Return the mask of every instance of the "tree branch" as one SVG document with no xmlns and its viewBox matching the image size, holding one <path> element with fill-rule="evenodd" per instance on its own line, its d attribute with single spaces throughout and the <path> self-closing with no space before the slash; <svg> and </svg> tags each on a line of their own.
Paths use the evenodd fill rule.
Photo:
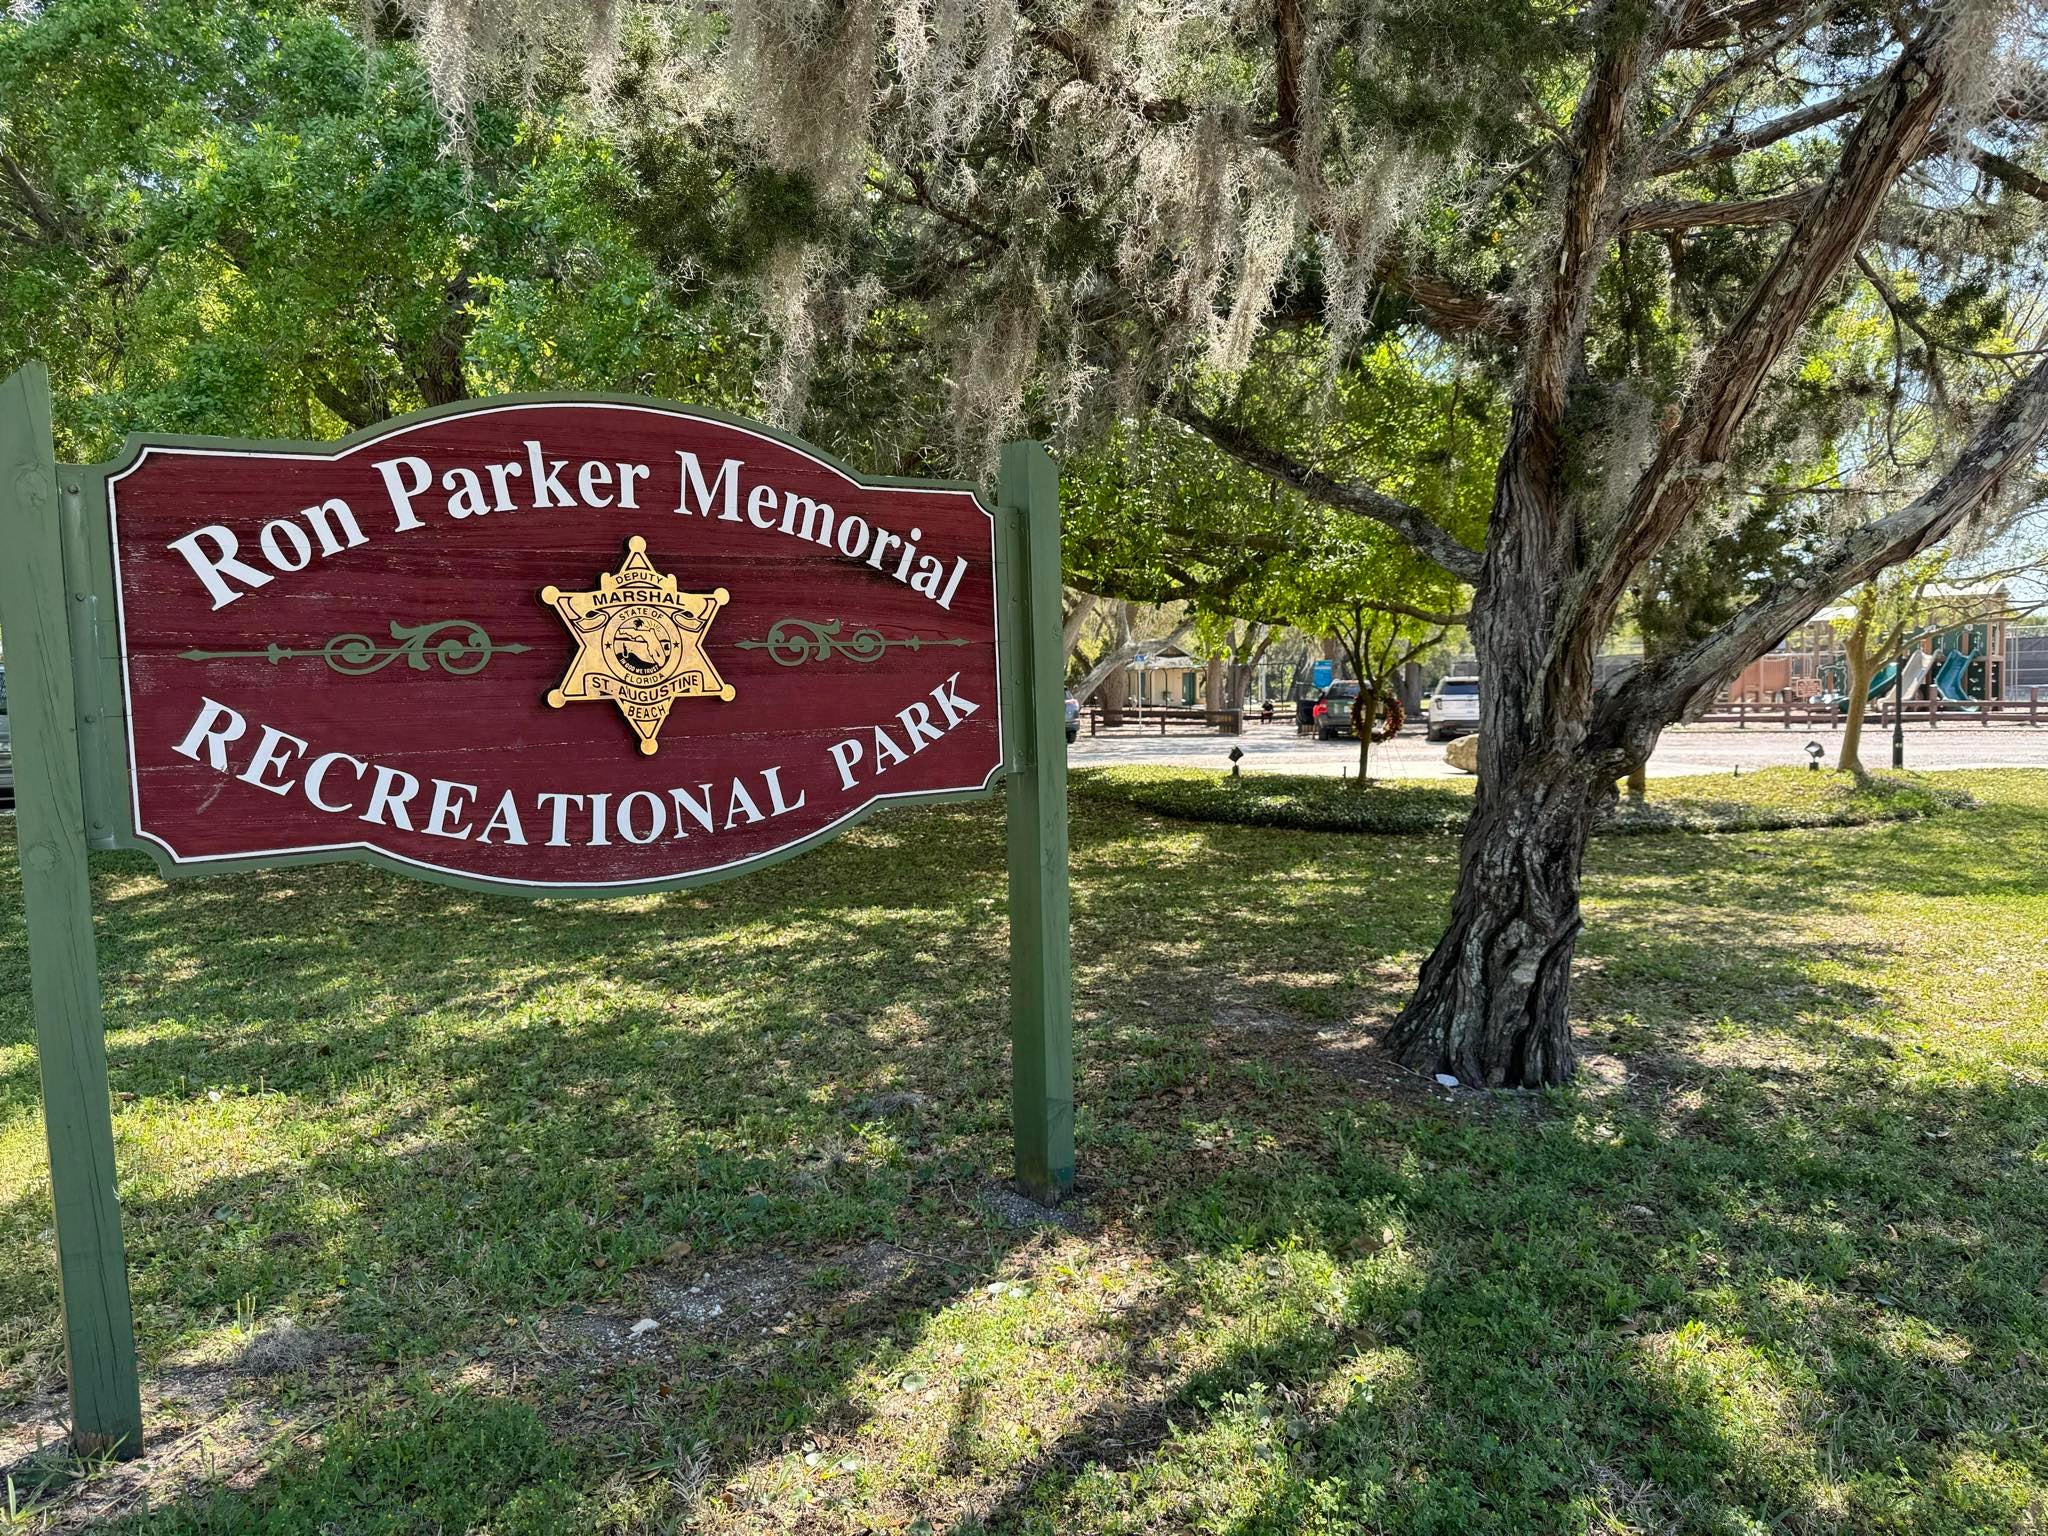
<svg viewBox="0 0 2048 1536">
<path fill-rule="evenodd" d="M 2008 394 L 1943 476 L 1905 508 L 1851 531 L 1802 575 L 1781 581 L 1700 642 L 1642 667 L 1604 704 L 1594 735 L 1609 746 L 1703 712 L 1725 681 L 1771 648 L 1834 596 L 1929 548 L 1994 498 L 2005 481 L 2030 460 L 2048 434 L 2048 362 L 2042 362 Z"/>
<path fill-rule="evenodd" d="M 1124 83 L 1106 79 L 1099 58 L 1091 47 L 1072 31 L 1052 21 L 1032 18 L 1032 13 L 1038 8 L 1027 0 L 1017 8 L 1026 19 L 1024 30 L 1034 43 L 1065 60 L 1079 80 L 1119 98 L 1141 119 L 1155 123 L 1176 123 L 1190 115 L 1186 103 L 1175 99 L 1156 99 L 1143 97 Z"/>
<path fill-rule="evenodd" d="M 1520 333 L 1520 316 L 1511 302 L 1497 295 L 1471 292 L 1439 277 L 1410 269 L 1401 259 L 1384 255 L 1375 266 L 1374 277 L 1382 284 L 1410 301 L 1418 312 L 1418 321 L 1442 337 L 1484 335 L 1513 340 Z M 1269 319 L 1274 325 L 1325 325 L 1329 319 L 1321 292 L 1311 287 L 1296 292 L 1290 300 L 1269 310 Z"/>
<path fill-rule="evenodd" d="M 1754 27 L 1775 21 L 1799 9 L 1801 0 L 1739 0 L 1693 20 L 1679 30 L 1673 41 L 1673 48 L 1696 49 L 1721 43 Z"/>
<path fill-rule="evenodd" d="M 1652 12 L 1656 19 L 1643 34 L 1619 40 L 1601 60 L 1580 97 L 1571 133 L 1574 162 L 1561 209 L 1560 231 L 1547 294 L 1529 315 L 1523 364 L 1526 381 L 1523 392 L 1537 430 L 1545 440 L 1553 438 L 1562 420 L 1572 368 L 1590 313 L 1595 278 L 1615 225 L 1610 195 L 1627 131 L 1636 87 L 1655 55 L 1662 52 L 1661 26 L 1669 13 Z"/>
<path fill-rule="evenodd" d="M 1394 616 L 1410 618 L 1446 629 L 1469 625 L 1471 617 L 1470 609 L 1460 612 L 1443 612 L 1425 609 L 1396 600 L 1386 599 L 1358 599 L 1364 607 Z"/>
<path fill-rule="evenodd" d="M 1511 338 L 1519 333 L 1519 319 L 1510 304 L 1492 295 L 1473 294 L 1439 278 L 1412 270 L 1399 261 L 1385 260 L 1377 270 L 1380 280 L 1424 310 L 1426 323 L 1442 334 L 1478 333 Z"/>
<path fill-rule="evenodd" d="M 1179 421 L 1245 465 L 1325 506 L 1365 517 L 1395 532 L 1419 553 L 1465 581 L 1477 579 L 1482 555 L 1435 523 L 1418 508 L 1366 486 L 1339 481 L 1258 441 L 1243 429 L 1183 404 L 1167 408 Z"/>
<path fill-rule="evenodd" d="M 866 178 L 868 185 L 900 205 L 921 209 L 970 234 L 1000 248 L 1010 243 L 1005 234 L 965 211 L 945 205 L 934 196 L 922 171 L 916 166 L 906 164 L 900 168 L 913 189 L 909 194 L 895 187 L 885 174 L 870 171 Z"/>
<path fill-rule="evenodd" d="M 1101 657 L 1071 690 L 1077 700 L 1084 704 L 1115 671 L 1129 663 L 1140 649 L 1150 646 L 1161 649 L 1175 644 L 1193 628 L 1193 619 L 1181 621 L 1164 639 L 1148 641 L 1129 636 Z"/>
<path fill-rule="evenodd" d="M 1628 210 L 1621 219 L 1621 233 L 1688 229 L 1709 226 L 1747 226 L 1791 222 L 1802 216 L 1812 206 L 1819 189 L 1807 188 L 1764 198 L 1720 201 L 1710 200 L 1661 199 L 1640 204 Z"/>
<path fill-rule="evenodd" d="M 1691 171 L 1763 148 L 1805 130 L 1828 123 L 1848 114 L 1869 99 L 1873 86 L 1865 85 L 1739 131 L 1729 130 L 1712 139 L 1664 158 L 1649 174 L 1660 177 Z"/>
<path fill-rule="evenodd" d="M 1898 328 L 1911 329 L 1927 350 L 1927 366 L 1925 371 L 1936 406 L 1945 411 L 1950 404 L 1946 379 L 1940 368 L 1938 352 L 1944 350 L 1983 357 L 1995 355 L 1975 349 L 1959 348 L 1936 337 L 1903 303 L 1883 276 L 1862 252 L 1858 252 L 1854 263 L 1877 294 L 1893 323 L 1894 337 L 1895 380 L 1889 407 L 1895 413 L 1900 395 L 1899 372 L 1903 367 L 1903 348 L 1898 345 Z M 1895 438 L 1888 421 L 1888 439 Z"/>
<path fill-rule="evenodd" d="M 1072 608 L 1063 616 L 1062 637 L 1062 656 L 1071 660 L 1083 628 L 1101 602 L 1098 596 L 1091 593 L 1077 593 Z"/>
<path fill-rule="evenodd" d="M 2048 181 L 2005 156 L 1990 150 L 1970 145 L 1956 147 L 1953 153 L 1991 176 L 2016 190 L 2041 201 L 2048 202 Z"/>
<path fill-rule="evenodd" d="M 1770 370 L 1865 238 L 1889 190 L 1926 149 L 1934 121 L 1949 101 L 1954 79 L 1947 47 L 1957 25 L 1957 12 L 1941 11 L 1904 47 L 1845 143 L 1837 169 L 1808 205 L 1720 343 L 1711 352 L 1673 428 L 1668 432 L 1596 561 L 1580 609 L 1598 615 L 1610 612 L 1636 570 L 1678 530 L 1711 492 Z"/>
<path fill-rule="evenodd" d="M 0 176 L 11 190 L 16 204 L 49 242 L 67 245 L 73 243 L 77 234 L 77 223 L 60 214 L 36 186 L 25 170 L 11 154 L 0 149 Z"/>
<path fill-rule="evenodd" d="M 1826 4 L 1810 4 L 1786 17 L 1775 27 L 1753 40 L 1733 58 L 1709 75 L 1658 133 L 1656 149 L 1661 153 L 1689 134 L 1692 125 L 1718 95 L 1749 76 L 1791 42 L 1809 32 L 1832 8 Z"/>
<path fill-rule="evenodd" d="M 1301 0 L 1276 0 L 1274 13 L 1277 126 L 1283 153 L 1298 172 L 1302 142 L 1301 101 L 1301 75 L 1305 53 L 1305 24 Z"/>
</svg>

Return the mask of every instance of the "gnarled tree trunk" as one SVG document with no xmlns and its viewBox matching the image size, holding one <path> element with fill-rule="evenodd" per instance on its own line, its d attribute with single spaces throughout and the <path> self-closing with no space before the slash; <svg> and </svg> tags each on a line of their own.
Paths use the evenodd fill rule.
<svg viewBox="0 0 2048 1536">
<path fill-rule="evenodd" d="M 1601 805 L 1615 796 L 1614 779 L 1588 772 L 1584 760 L 1546 750 L 1526 760 L 1524 772 L 1512 786 L 1491 788 L 1483 766 L 1474 811 L 1461 851 L 1461 872 L 1448 929 L 1423 968 L 1414 998 L 1393 1027 L 1388 1043 L 1403 1063 L 1420 1071 L 1452 1074 L 1464 1082 L 1527 1088 L 1567 1081 L 1575 1064 L 1568 1010 L 1570 968 L 1580 927 L 1580 878 L 1587 836 Z"/>
<path fill-rule="evenodd" d="M 1558 443 L 1545 427 L 1521 412 L 1500 472 L 1486 551 L 1476 588 L 1471 629 L 1481 676 L 1480 762 L 1474 809 L 1461 845 L 1459 876 L 1449 926 L 1422 970 L 1414 997 L 1389 1031 L 1387 1043 L 1405 1065 L 1492 1086 L 1532 1087 L 1568 1081 L 1574 1065 L 1568 1009 L 1570 967 L 1580 927 L 1580 873 L 1587 837 L 1629 763 L 1609 749 L 1587 750 L 1593 722 L 1594 637 L 1584 633 L 1558 648 L 1553 639 L 1559 590 L 1556 540 L 1568 537 L 1572 521 L 1558 482 Z"/>
<path fill-rule="evenodd" d="M 1889 192 L 1937 141 L 1938 120 L 1981 49 L 1967 8 L 1934 7 L 1863 94 L 1830 173 L 1792 199 L 1707 206 L 1786 220 L 1791 227 L 1660 423 L 1642 468 L 1610 495 L 1588 471 L 1634 457 L 1596 402 L 1602 394 L 1586 345 L 1601 268 L 1622 238 L 1675 216 L 1696 227 L 1699 205 L 1642 194 L 1659 149 L 1641 140 L 1640 96 L 1669 54 L 1699 46 L 1703 5 L 1616 8 L 1565 137 L 1555 248 L 1529 269 L 1526 295 L 1511 304 L 1520 383 L 1483 549 L 1475 551 L 1415 506 L 1286 454 L 1233 423 L 1187 408 L 1182 418 L 1249 465 L 1325 504 L 1377 521 L 1474 588 L 1471 629 L 1479 661 L 1481 700 L 1479 781 L 1450 921 L 1386 1042 L 1407 1064 L 1497 1086 L 1534 1086 L 1565 1081 L 1573 1065 L 1567 1001 L 1586 837 L 1620 776 L 1646 760 L 1664 724 L 1702 714 L 1719 688 L 1834 596 L 1931 547 L 2023 470 L 2048 432 L 2048 361 L 2015 383 L 1944 474 L 1909 504 L 1852 528 L 1747 603 L 1714 632 L 1594 692 L 1593 654 L 1639 572 L 1721 496 L 1746 425 L 1775 369 L 1864 243 Z M 1446 331 L 1489 324 L 1486 308 L 1437 315 Z M 1584 439 L 1566 466 L 1565 438 Z M 1722 7 L 1716 27 L 1747 8 Z"/>
</svg>

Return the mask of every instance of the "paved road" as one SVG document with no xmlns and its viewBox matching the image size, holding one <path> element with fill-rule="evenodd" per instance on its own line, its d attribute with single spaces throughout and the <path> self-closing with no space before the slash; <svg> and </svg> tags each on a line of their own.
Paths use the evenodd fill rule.
<svg viewBox="0 0 2048 1536">
<path fill-rule="evenodd" d="M 1244 769 L 1334 775 L 1357 770 L 1356 742 L 1317 742 L 1297 736 L 1291 726 L 1250 724 L 1243 737 L 1234 739 L 1186 726 L 1170 726 L 1163 737 L 1154 728 L 1143 734 L 1131 727 L 1090 737 L 1084 717 L 1080 736 L 1068 755 L 1075 767 L 1122 763 L 1156 763 L 1227 770 L 1230 746 L 1244 748 Z M 1781 765 L 1805 765 L 1804 743 L 1816 739 L 1827 749 L 1830 766 L 1839 747 L 1839 731 L 1756 726 L 1745 729 L 1705 726 L 1666 730 L 1648 768 L 1651 776 L 1677 776 Z M 1904 757 L 1908 768 L 2048 767 L 2048 726 L 1945 724 L 1939 727 L 1909 726 Z M 1371 771 L 1375 777 L 1457 777 L 1443 760 L 1444 746 L 1427 742 L 1418 728 L 1411 728 L 1395 741 L 1372 748 Z M 1866 730 L 1863 757 L 1867 766 L 1880 770 L 1890 764 L 1890 730 Z"/>
</svg>

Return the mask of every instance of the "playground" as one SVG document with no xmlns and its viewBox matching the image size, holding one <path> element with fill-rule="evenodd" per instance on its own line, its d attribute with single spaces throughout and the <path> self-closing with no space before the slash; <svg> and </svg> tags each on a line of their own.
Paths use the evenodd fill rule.
<svg viewBox="0 0 2048 1536">
<path fill-rule="evenodd" d="M 1910 714 L 1917 703 L 1965 711 L 1990 701 L 1995 708 L 2031 704 L 2042 680 L 2033 665 L 2032 632 L 2018 633 L 2008 624 L 2013 605 L 2004 590 L 1944 592 L 1934 601 L 1950 610 L 1900 633 L 1863 688 L 1867 704 L 1903 705 Z M 1841 607 L 1825 610 L 1789 635 L 1781 646 L 1747 666 L 1726 689 L 1721 705 L 1826 707 L 1845 708 L 1852 685 L 1852 667 L 1843 630 L 1852 611 Z"/>
</svg>

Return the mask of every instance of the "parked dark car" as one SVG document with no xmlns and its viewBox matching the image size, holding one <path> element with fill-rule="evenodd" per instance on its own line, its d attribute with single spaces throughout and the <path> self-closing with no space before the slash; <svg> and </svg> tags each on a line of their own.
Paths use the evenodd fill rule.
<svg viewBox="0 0 2048 1536">
<path fill-rule="evenodd" d="M 1081 707 L 1077 698 L 1071 694 L 1067 694 L 1064 700 L 1065 722 L 1065 735 L 1067 743 L 1071 745 L 1077 740 Z"/>
<path fill-rule="evenodd" d="M 1359 683 L 1351 680 L 1341 680 L 1331 684 L 1316 703 L 1313 714 L 1317 739 L 1326 741 L 1353 736 L 1352 709 L 1361 689 Z"/>
</svg>

